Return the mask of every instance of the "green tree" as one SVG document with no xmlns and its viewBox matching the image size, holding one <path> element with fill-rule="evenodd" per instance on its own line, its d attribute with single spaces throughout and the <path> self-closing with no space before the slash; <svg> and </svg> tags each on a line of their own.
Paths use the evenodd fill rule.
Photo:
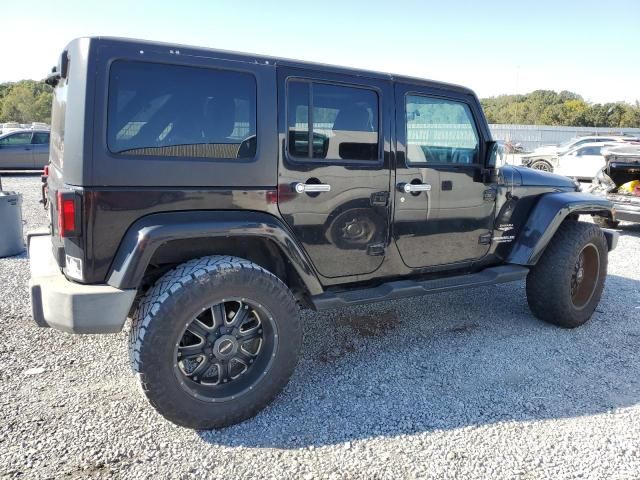
<svg viewBox="0 0 640 480">
<path fill-rule="evenodd" d="M 577 126 L 596 127 L 610 127 L 614 128 L 631 127 L 640 128 L 640 103 L 630 104 L 624 102 L 600 104 L 591 104 L 587 102 L 578 94 L 567 91 L 556 92 L 548 90 L 537 90 L 525 95 L 504 95 L 487 98 L 481 100 L 487 118 L 490 123 L 497 123 Z"/>
<path fill-rule="evenodd" d="M 0 84 L 0 122 L 13 121 L 25 123 L 36 121 L 50 123 L 52 96 L 52 88 L 41 82 L 30 80 L 25 80 L 16 83 Z"/>
</svg>

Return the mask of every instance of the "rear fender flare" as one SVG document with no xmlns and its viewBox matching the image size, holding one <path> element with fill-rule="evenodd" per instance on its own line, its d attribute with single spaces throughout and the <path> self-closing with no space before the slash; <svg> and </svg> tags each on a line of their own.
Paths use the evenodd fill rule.
<svg viewBox="0 0 640 480">
<path fill-rule="evenodd" d="M 528 219 L 519 234 L 506 262 L 522 265 L 535 265 L 563 221 L 570 215 L 585 214 L 596 214 L 606 217 L 612 217 L 614 208 L 613 203 L 604 198 L 581 192 L 557 192 L 545 194 L 541 197 L 530 213 Z M 610 251 L 615 245 L 614 238 L 605 232 Z"/>
<path fill-rule="evenodd" d="M 138 288 L 142 281 L 148 265 L 157 249 L 166 243 L 175 240 L 221 237 L 261 237 L 271 240 L 280 248 L 299 276 L 311 295 L 322 293 L 323 289 L 313 268 L 311 263 L 290 232 L 279 219 L 267 213 L 246 211 L 195 211 L 191 212 L 172 212 L 153 214 L 140 218 L 129 227 L 119 247 L 111 267 L 107 283 L 112 286 L 122 289 Z"/>
</svg>

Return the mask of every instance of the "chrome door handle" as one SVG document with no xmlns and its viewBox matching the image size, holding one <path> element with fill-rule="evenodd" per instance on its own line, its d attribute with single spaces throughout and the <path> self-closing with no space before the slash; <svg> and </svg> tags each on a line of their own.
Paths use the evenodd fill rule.
<svg viewBox="0 0 640 480">
<path fill-rule="evenodd" d="M 430 191 L 432 186 L 429 184 L 416 184 L 406 183 L 402 183 L 398 185 L 399 190 L 405 193 L 412 193 Z"/>
<path fill-rule="evenodd" d="M 305 193 L 324 192 L 328 192 L 331 190 L 331 186 L 328 184 L 307 184 L 299 182 L 294 184 L 293 189 L 298 193 Z"/>
</svg>

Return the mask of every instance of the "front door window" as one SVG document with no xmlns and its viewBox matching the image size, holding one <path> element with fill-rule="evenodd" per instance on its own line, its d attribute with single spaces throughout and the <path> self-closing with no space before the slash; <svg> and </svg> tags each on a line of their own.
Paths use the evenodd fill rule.
<svg viewBox="0 0 640 480">
<path fill-rule="evenodd" d="M 479 146 L 478 137 L 468 105 L 450 100 L 414 95 L 406 95 L 406 104 L 407 163 L 411 165 L 430 164 L 473 164 L 478 163 Z"/>
</svg>

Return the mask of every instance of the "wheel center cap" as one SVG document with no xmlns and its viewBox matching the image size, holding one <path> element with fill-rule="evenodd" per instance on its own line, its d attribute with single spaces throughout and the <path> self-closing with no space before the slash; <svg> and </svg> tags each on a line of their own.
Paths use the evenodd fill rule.
<svg viewBox="0 0 640 480">
<path fill-rule="evenodd" d="M 213 352 L 216 357 L 223 359 L 227 359 L 231 357 L 236 353 L 238 348 L 238 344 L 235 338 L 229 335 L 224 335 L 215 342 L 213 346 Z"/>
<path fill-rule="evenodd" d="M 576 275 L 576 279 L 577 283 L 581 283 L 582 279 L 583 281 L 584 273 L 584 269 L 582 268 L 580 268 L 577 273 Z"/>
</svg>

